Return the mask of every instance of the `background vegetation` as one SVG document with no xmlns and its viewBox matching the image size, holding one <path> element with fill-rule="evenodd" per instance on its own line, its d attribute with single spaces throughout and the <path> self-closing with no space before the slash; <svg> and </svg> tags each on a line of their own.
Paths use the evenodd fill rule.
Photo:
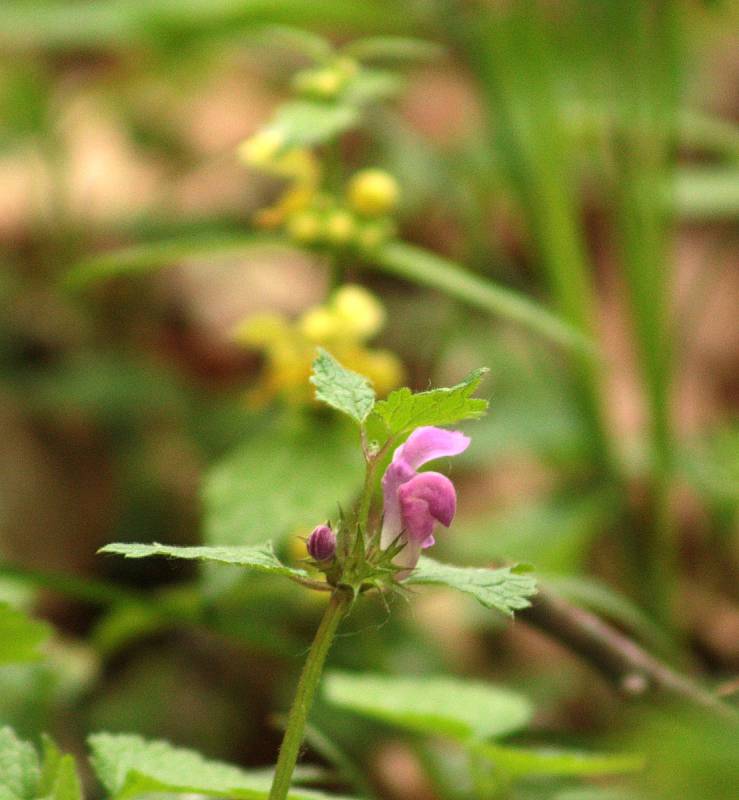
<svg viewBox="0 0 739 800">
<path fill-rule="evenodd" d="M 101 730 L 163 739 L 248 768 L 274 763 L 281 719 L 323 604 L 294 586 L 155 560 L 128 562 L 94 554 L 107 541 L 250 544 L 273 538 L 292 563 L 303 557 L 301 537 L 360 489 L 361 468 L 351 430 L 311 404 L 304 385 L 280 374 L 275 335 L 244 333 L 241 322 L 269 311 L 295 326 L 343 284 L 362 284 L 382 302 L 383 329 L 336 345 L 387 355 L 376 377 L 420 389 L 453 384 L 481 363 L 489 366 L 490 415 L 465 427 L 474 444 L 453 466 L 461 514 L 437 555 L 464 564 L 531 562 L 542 589 L 542 603 L 513 623 L 446 592 L 419 591 L 410 603 L 367 603 L 352 616 L 331 657 L 334 673 L 314 714 L 307 759 L 331 769 L 322 786 L 376 797 L 735 798 L 739 756 L 732 721 L 739 666 L 739 600 L 736 220 L 739 213 L 736 10 L 730 3 L 626 0 L 541 2 L 290 0 L 100 0 L 96 3 L 6 0 L 0 13 L 0 419 L 0 720 L 29 740 L 51 732 L 65 750 L 82 756 L 87 734 Z M 382 167 L 401 187 L 396 232 L 376 246 L 314 248 L 254 223 L 284 190 L 284 178 L 239 161 L 236 150 L 302 90 L 294 75 L 343 56 L 362 65 L 353 96 L 322 98 L 331 115 L 288 120 L 294 145 L 314 148 L 326 187 L 336 193 L 360 167 Z M 414 726 L 414 697 L 435 696 L 423 681 L 401 691 L 390 712 L 379 707 L 403 678 L 442 675 L 459 680 L 440 688 L 436 719 Z M 465 719 L 461 693 L 480 684 L 493 692 Z M 552 747 L 602 752 L 605 761 L 552 759 Z M 399 676 L 385 686 L 360 675 L 368 672 Z M 37 663 L 25 663 L 48 633 L 54 628 Z"/>
</svg>

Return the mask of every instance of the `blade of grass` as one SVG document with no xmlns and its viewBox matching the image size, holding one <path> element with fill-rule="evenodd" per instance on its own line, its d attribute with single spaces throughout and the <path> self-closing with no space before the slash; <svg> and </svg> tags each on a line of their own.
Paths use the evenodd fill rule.
<svg viewBox="0 0 739 800">
<path fill-rule="evenodd" d="M 470 20 L 465 27 L 457 29 L 482 92 L 491 140 L 503 154 L 513 183 L 519 195 L 555 306 L 563 319 L 589 339 L 595 339 L 595 298 L 571 169 L 572 154 L 556 108 L 552 75 L 557 69 L 557 53 L 544 31 L 540 7 L 532 2 L 522 2 L 505 11 Z M 591 461 L 603 475 L 615 478 L 618 470 L 603 411 L 602 376 L 598 362 L 574 352 L 571 361 L 581 413 L 588 424 Z"/>
</svg>

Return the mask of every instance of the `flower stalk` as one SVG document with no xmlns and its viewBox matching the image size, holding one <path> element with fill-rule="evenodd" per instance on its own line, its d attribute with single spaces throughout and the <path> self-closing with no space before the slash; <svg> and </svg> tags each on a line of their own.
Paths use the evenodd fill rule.
<svg viewBox="0 0 739 800">
<path fill-rule="evenodd" d="M 314 700 L 326 658 L 339 625 L 346 614 L 352 601 L 351 594 L 338 588 L 331 597 L 312 644 L 299 681 L 295 697 L 287 719 L 287 724 L 280 750 L 273 780 L 269 795 L 269 800 L 286 800 L 290 789 L 292 777 L 298 757 L 303 738 L 307 717 Z"/>
</svg>

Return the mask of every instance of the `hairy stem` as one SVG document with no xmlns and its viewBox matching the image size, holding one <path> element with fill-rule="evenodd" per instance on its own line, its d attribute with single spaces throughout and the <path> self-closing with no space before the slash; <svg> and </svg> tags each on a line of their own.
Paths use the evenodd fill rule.
<svg viewBox="0 0 739 800">
<path fill-rule="evenodd" d="M 332 596 L 316 634 L 301 675 L 294 700 L 288 716 L 286 729 L 280 749 L 274 777 L 268 800 L 285 800 L 289 792 L 292 778 L 302 742 L 307 718 L 319 683 L 325 660 L 339 624 L 345 615 L 351 602 L 351 594 L 338 589 Z"/>
</svg>

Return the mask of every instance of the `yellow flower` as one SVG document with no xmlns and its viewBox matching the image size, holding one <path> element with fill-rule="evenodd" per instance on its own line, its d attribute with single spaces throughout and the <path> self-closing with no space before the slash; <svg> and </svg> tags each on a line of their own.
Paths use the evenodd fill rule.
<svg viewBox="0 0 739 800">
<path fill-rule="evenodd" d="M 331 299 L 331 306 L 341 321 L 344 334 L 349 338 L 355 338 L 361 341 L 367 340 L 378 333 L 385 323 L 385 310 L 377 298 L 361 286 L 348 284 L 336 290 Z"/>
<path fill-rule="evenodd" d="M 362 286 L 348 284 L 336 290 L 325 304 L 309 308 L 294 323 L 275 313 L 258 314 L 242 322 L 234 332 L 235 339 L 245 346 L 261 350 L 265 357 L 265 367 L 256 387 L 247 395 L 250 406 L 261 407 L 279 397 L 291 404 L 301 405 L 313 402 L 313 391 L 309 378 L 317 345 L 326 346 L 347 367 L 365 375 L 372 381 L 378 394 L 383 396 L 403 381 L 403 367 L 398 358 L 389 351 L 368 349 L 365 342 L 380 330 L 385 320 L 385 312 L 379 301 Z"/>
<path fill-rule="evenodd" d="M 238 155 L 245 163 L 269 175 L 286 180 L 289 186 L 275 204 L 258 212 L 255 216 L 256 223 L 261 226 L 271 228 L 279 227 L 291 215 L 308 207 L 316 194 L 321 178 L 320 164 L 313 152 L 306 148 L 293 148 L 285 150 L 285 135 L 277 128 L 267 128 L 243 142 L 238 149 Z"/>
<path fill-rule="evenodd" d="M 397 207 L 400 191 L 396 179 L 386 171 L 378 169 L 365 169 L 355 174 L 351 179 L 347 187 L 347 194 L 349 205 L 357 212 L 365 216 L 375 217 L 390 213 Z"/>
</svg>

